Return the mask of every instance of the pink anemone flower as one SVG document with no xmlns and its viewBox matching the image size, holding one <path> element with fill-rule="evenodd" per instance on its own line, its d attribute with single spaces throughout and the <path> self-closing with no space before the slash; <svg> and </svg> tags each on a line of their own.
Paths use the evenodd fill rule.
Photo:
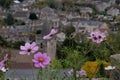
<svg viewBox="0 0 120 80">
<path fill-rule="evenodd" d="M 6 72 L 8 69 L 9 68 L 5 68 L 5 61 L 9 60 L 8 59 L 8 55 L 7 53 L 4 57 L 4 58 L 0 63 L 0 69 L 2 72 Z"/>
<path fill-rule="evenodd" d="M 49 56 L 45 53 L 38 52 L 38 53 L 34 55 L 34 59 L 31 60 L 34 62 L 34 66 L 37 68 L 44 68 L 49 64 L 51 60 Z"/>
<path fill-rule="evenodd" d="M 50 33 L 42 38 L 48 40 L 52 38 L 52 36 L 58 32 L 58 30 L 56 29 L 51 29 Z"/>
<path fill-rule="evenodd" d="M 68 71 L 68 75 L 71 76 L 74 71 L 73 69 L 72 69 Z"/>
<path fill-rule="evenodd" d="M 79 70 L 81 71 L 76 71 L 76 77 L 83 77 L 87 76 L 86 71 L 84 70 Z M 70 76 L 74 73 L 74 69 L 72 69 L 68 71 L 68 76 Z"/>
<path fill-rule="evenodd" d="M 86 71 L 81 69 L 78 73 L 80 76 L 87 76 Z"/>
<path fill-rule="evenodd" d="M 105 34 L 98 31 L 94 32 L 90 32 L 92 33 L 90 35 L 93 42 L 100 43 L 106 38 L 106 35 Z"/>
<path fill-rule="evenodd" d="M 20 50 L 19 54 L 26 54 L 31 55 L 29 54 L 37 52 L 39 48 L 35 42 L 31 43 L 31 44 L 27 42 L 26 44 L 25 42 L 25 46 L 20 46 L 21 52 Z"/>
</svg>

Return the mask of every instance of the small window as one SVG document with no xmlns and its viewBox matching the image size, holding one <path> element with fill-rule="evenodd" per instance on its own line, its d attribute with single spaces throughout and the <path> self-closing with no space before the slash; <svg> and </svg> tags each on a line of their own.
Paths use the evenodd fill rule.
<svg viewBox="0 0 120 80">
<path fill-rule="evenodd" d="M 40 48 L 43 48 L 43 43 L 40 43 Z"/>
</svg>

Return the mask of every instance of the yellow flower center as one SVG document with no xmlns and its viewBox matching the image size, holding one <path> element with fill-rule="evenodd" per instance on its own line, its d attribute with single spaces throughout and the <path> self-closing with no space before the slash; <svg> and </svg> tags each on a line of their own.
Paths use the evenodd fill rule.
<svg viewBox="0 0 120 80">
<path fill-rule="evenodd" d="M 42 62 L 45 60 L 43 58 L 39 58 L 39 61 Z"/>
</svg>

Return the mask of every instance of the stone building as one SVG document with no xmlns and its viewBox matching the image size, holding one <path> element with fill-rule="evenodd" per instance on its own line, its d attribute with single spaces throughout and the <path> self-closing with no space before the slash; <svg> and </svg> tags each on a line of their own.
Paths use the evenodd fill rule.
<svg viewBox="0 0 120 80">
<path fill-rule="evenodd" d="M 56 45 L 57 43 L 55 39 L 50 39 L 52 40 L 47 41 L 47 51 L 48 55 L 52 58 L 50 59 L 55 59 L 56 55 Z"/>
</svg>

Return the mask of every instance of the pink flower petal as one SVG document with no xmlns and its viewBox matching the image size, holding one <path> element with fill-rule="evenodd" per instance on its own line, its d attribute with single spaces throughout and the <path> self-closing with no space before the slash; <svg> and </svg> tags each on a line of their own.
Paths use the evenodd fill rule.
<svg viewBox="0 0 120 80">
<path fill-rule="evenodd" d="M 32 60 L 35 64 L 35 67 L 39 67 L 38 66 L 42 68 L 45 68 L 50 62 L 50 57 L 45 53 L 41 54 L 43 53 L 39 52 L 38 53 L 34 55 L 34 59 Z M 40 58 L 43 58 L 43 61 L 40 61 Z"/>
<path fill-rule="evenodd" d="M 42 56 L 42 53 L 38 52 L 38 53 L 34 55 L 34 59 L 37 59 Z"/>
<path fill-rule="evenodd" d="M 43 39 L 51 39 L 52 38 L 49 34 L 45 36 L 44 35 Z"/>
<path fill-rule="evenodd" d="M 32 63 L 33 62 L 37 63 L 40 62 L 34 59 L 32 59 Z"/>
<path fill-rule="evenodd" d="M 50 33 L 51 34 L 56 34 L 57 33 L 57 29 L 52 29 Z"/>
<path fill-rule="evenodd" d="M 49 64 L 50 62 L 50 57 L 47 57 L 43 63 L 45 65 Z"/>
<path fill-rule="evenodd" d="M 31 53 L 35 53 L 37 51 L 32 50 Z"/>
<path fill-rule="evenodd" d="M 32 47 L 31 46 L 30 43 L 26 42 L 28 43 L 25 43 L 25 47 L 28 49 Z"/>
<path fill-rule="evenodd" d="M 4 63 L 2 62 L 0 62 L 0 70 L 1 70 L 3 66 L 4 68 Z"/>
<path fill-rule="evenodd" d="M 27 54 L 27 52 L 25 51 L 20 51 L 19 54 Z"/>
<path fill-rule="evenodd" d="M 39 62 L 39 66 L 42 68 L 45 68 L 45 65 L 40 63 Z"/>
<path fill-rule="evenodd" d="M 34 41 L 31 45 L 31 48 L 35 47 L 37 45 Z"/>
<path fill-rule="evenodd" d="M 91 32 L 90 36 L 91 36 L 92 41 L 96 43 L 100 43 L 105 39 L 106 35 L 98 31 L 94 32 Z"/>
<path fill-rule="evenodd" d="M 35 62 L 34 66 L 38 68 L 40 67 L 38 63 L 37 65 Z"/>
<path fill-rule="evenodd" d="M 4 57 L 4 61 L 7 61 L 8 59 L 8 55 L 7 53 Z"/>
<path fill-rule="evenodd" d="M 22 50 L 26 50 L 28 49 L 24 46 L 20 46 L 20 49 Z"/>
<path fill-rule="evenodd" d="M 37 51 L 38 51 L 39 47 L 37 46 L 36 46 L 32 48 L 32 50 Z"/>
</svg>

